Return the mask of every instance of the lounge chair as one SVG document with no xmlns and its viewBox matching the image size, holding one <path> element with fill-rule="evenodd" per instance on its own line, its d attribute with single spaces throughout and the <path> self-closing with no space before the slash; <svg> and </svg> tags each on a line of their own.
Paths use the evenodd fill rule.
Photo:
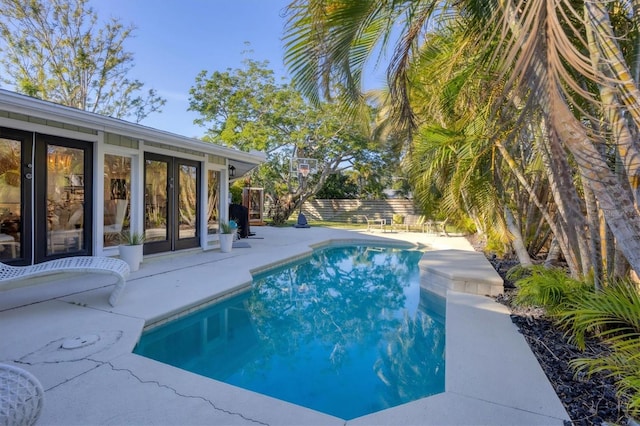
<svg viewBox="0 0 640 426">
<path fill-rule="evenodd" d="M 29 372 L 21 368 L 7 364 L 0 364 L 0 424 L 5 425 L 31 425 L 35 424 L 39 417 L 43 406 L 44 396 L 44 391 L 40 382 Z"/>
<path fill-rule="evenodd" d="M 88 256 L 76 256 L 58 259 L 28 266 L 11 266 L 0 262 L 0 291 L 4 288 L 9 287 L 8 283 L 30 278 L 68 272 L 89 273 L 98 273 L 114 275 L 119 279 L 109 298 L 109 302 L 111 306 L 115 306 L 126 284 L 126 279 L 130 272 L 128 264 L 122 260 L 108 257 Z"/>
</svg>

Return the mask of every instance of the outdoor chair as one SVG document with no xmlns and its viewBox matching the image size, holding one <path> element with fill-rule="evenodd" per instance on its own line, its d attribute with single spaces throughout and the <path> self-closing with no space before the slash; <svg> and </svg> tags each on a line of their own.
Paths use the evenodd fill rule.
<svg viewBox="0 0 640 426">
<path fill-rule="evenodd" d="M 443 235 L 448 237 L 449 236 L 446 230 L 446 226 L 447 220 L 443 221 L 426 220 L 423 225 L 425 227 L 425 231 L 430 234 L 438 235 L 442 236 Z"/>
<path fill-rule="evenodd" d="M 12 365 L 4 364 L 0 364 L 0 424 L 5 425 L 31 425 L 35 424 L 40 415 L 43 404 L 44 392 L 42 385 L 32 374 L 25 370 Z"/>
<path fill-rule="evenodd" d="M 368 218 L 368 216 L 364 215 L 359 215 L 362 217 L 366 220 L 367 224 L 367 231 L 372 231 L 374 228 L 379 229 L 384 232 L 385 232 L 385 227 L 387 223 L 385 218 Z"/>
<path fill-rule="evenodd" d="M 109 298 L 109 302 L 111 306 L 115 306 L 126 284 L 126 279 L 130 272 L 128 264 L 124 261 L 119 259 L 107 257 L 87 256 L 77 256 L 58 259 L 28 266 L 11 266 L 0 262 L 0 290 L 9 287 L 8 283 L 30 278 L 68 272 L 109 274 L 117 277 L 118 281 Z"/>
<path fill-rule="evenodd" d="M 395 227 L 402 228 L 407 232 L 412 231 L 410 230 L 416 229 L 424 232 L 424 224 L 425 220 L 424 216 L 412 214 L 407 214 L 409 215 L 403 216 L 403 222 L 395 225 Z"/>
</svg>

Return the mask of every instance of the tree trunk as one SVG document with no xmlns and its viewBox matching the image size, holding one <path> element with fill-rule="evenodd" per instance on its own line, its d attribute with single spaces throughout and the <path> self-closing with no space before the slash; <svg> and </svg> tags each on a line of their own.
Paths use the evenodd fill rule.
<svg viewBox="0 0 640 426">
<path fill-rule="evenodd" d="M 593 28 L 586 26 L 590 55 L 595 72 L 600 72 L 607 77 L 598 85 L 602 102 L 602 109 L 609 126 L 614 145 L 623 164 L 628 181 L 634 197 L 636 209 L 640 206 L 640 153 L 639 148 L 633 137 L 628 123 L 621 113 L 621 109 L 615 89 L 614 78 L 607 63 L 602 61 L 600 53 L 595 41 Z M 606 25 L 602 24 L 596 28 L 606 31 Z"/>
<path fill-rule="evenodd" d="M 636 271 L 640 271 L 640 219 L 635 208 L 633 197 L 623 188 L 598 151 L 591 142 L 582 124 L 575 117 L 558 93 L 552 93 L 549 100 L 549 110 L 553 112 L 550 119 L 561 138 L 574 157 L 586 182 L 592 190 L 616 239 L 617 245 L 624 255 L 632 268 Z"/>
<path fill-rule="evenodd" d="M 507 227 L 513 238 L 511 242 L 517 257 L 520 264 L 525 267 L 531 267 L 533 264 L 524 242 L 520 229 L 517 225 L 514 218 L 513 214 L 509 208 L 505 206 L 504 209 L 504 213 Z"/>
<path fill-rule="evenodd" d="M 616 253 L 614 237 L 606 223 L 606 219 L 602 210 L 598 210 L 599 222 L 599 230 L 602 249 L 602 255 L 604 259 L 604 267 L 605 281 L 611 280 L 615 275 Z"/>
<path fill-rule="evenodd" d="M 583 190 L 587 212 L 588 227 L 589 233 L 589 245 L 591 257 L 591 261 L 593 272 L 594 287 L 598 290 L 602 290 L 602 278 L 603 274 L 601 250 L 601 245 L 599 233 L 599 219 L 597 203 L 593 194 L 588 185 L 583 185 Z"/>
<path fill-rule="evenodd" d="M 554 10 L 555 4 L 551 2 L 539 3 L 540 10 L 530 10 L 529 13 L 536 14 L 538 34 L 530 34 L 533 29 L 527 28 L 526 32 L 529 36 L 526 67 L 528 74 L 525 80 L 550 125 L 573 156 L 585 181 L 592 190 L 616 239 L 617 246 L 625 256 L 631 267 L 636 271 L 640 271 L 640 218 L 636 209 L 633 196 L 624 189 L 592 142 L 584 126 L 574 115 L 563 94 L 564 80 L 560 74 L 562 65 L 557 65 L 562 59 L 559 54 L 567 47 L 561 43 L 566 40 L 551 32 L 554 26 L 546 24 Z M 640 125 L 640 111 L 637 107 L 640 102 L 640 96 L 635 96 L 638 91 L 625 65 L 624 58 L 613 59 L 607 56 L 613 72 L 618 78 L 622 99 L 636 122 Z M 520 26 L 517 8 L 508 0 L 500 1 L 505 17 L 505 21 L 510 27 L 516 39 L 524 40 L 525 29 Z M 603 2 L 586 2 L 587 7 L 604 6 Z M 602 44 L 612 43 L 611 37 L 603 37 Z M 594 28 L 599 28 L 596 19 L 594 14 Z M 596 8 L 595 12 L 603 12 L 603 9 Z M 531 49 L 534 45 L 539 49 Z"/>
<path fill-rule="evenodd" d="M 557 206 L 561 227 L 565 232 L 570 252 L 563 250 L 564 255 L 568 262 L 573 278 L 579 278 L 587 274 L 590 268 L 589 262 L 590 258 L 587 241 L 584 232 L 587 226 L 582 209 L 583 202 L 579 197 L 573 181 L 573 173 L 567 159 L 567 155 L 553 131 L 550 135 L 546 133 L 546 120 L 541 119 L 542 127 L 538 147 L 547 171 L 552 196 Z"/>
<path fill-rule="evenodd" d="M 565 253 L 565 257 L 572 253 L 564 232 L 555 220 L 550 215 L 545 205 L 542 204 L 538 198 L 537 195 L 526 179 L 518 169 L 517 164 L 508 151 L 500 141 L 496 141 L 495 144 L 502 156 L 509 166 L 511 171 L 529 194 L 536 205 L 546 220 L 549 226 L 554 234 L 562 252 Z M 579 267 L 575 257 L 568 257 L 567 262 L 572 273 L 573 274 L 579 274 Z"/>
<path fill-rule="evenodd" d="M 544 265 L 547 268 L 549 268 L 557 266 L 560 260 L 561 253 L 560 246 L 558 242 L 558 239 L 554 236 L 551 242 L 549 250 Z"/>
</svg>

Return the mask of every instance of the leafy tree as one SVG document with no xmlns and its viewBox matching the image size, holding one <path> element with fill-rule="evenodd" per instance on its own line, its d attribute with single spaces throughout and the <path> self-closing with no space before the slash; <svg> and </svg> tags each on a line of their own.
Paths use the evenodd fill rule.
<svg viewBox="0 0 640 426">
<path fill-rule="evenodd" d="M 104 115 L 120 118 L 133 116 L 138 123 L 151 113 L 160 111 L 165 102 L 152 88 L 144 96 L 138 95 L 144 84 L 127 77 L 133 66 L 133 54 L 124 50 L 124 44 L 135 29 L 131 26 L 126 27 L 117 19 L 112 19 L 103 26 L 99 26 L 97 13 L 87 5 L 88 0 L 0 0 L 0 43 L 1 61 L 5 71 L 1 78 L 2 83 L 14 86 L 18 92 L 31 96 Z"/>
<path fill-rule="evenodd" d="M 354 199 L 358 197 L 359 188 L 357 184 L 350 180 L 346 174 L 335 174 L 329 176 L 321 190 L 316 195 L 317 198 L 328 199 Z"/>
<path fill-rule="evenodd" d="M 195 85 L 191 88 L 190 110 L 199 112 L 202 116 L 194 121 L 198 124 L 209 126 L 204 139 L 245 150 L 256 149 L 267 152 L 268 163 L 252 174 L 250 184 L 263 186 L 270 206 L 270 215 L 275 224 L 282 224 L 308 198 L 318 193 L 331 175 L 375 161 L 382 157 L 368 131 L 368 121 L 362 123 L 347 119 L 338 104 L 328 102 L 311 105 L 288 82 L 276 83 L 273 71 L 268 68 L 268 63 L 245 59 L 243 68 L 223 72 L 217 71 L 208 74 L 205 70 L 197 76 Z M 291 171 L 290 161 L 293 156 L 317 160 L 317 171 L 305 178 Z M 372 121 L 373 112 L 367 118 Z"/>
</svg>

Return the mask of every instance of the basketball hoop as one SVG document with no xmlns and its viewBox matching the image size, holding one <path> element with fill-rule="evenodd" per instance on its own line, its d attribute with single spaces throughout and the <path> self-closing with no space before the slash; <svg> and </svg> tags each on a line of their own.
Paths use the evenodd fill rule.
<svg viewBox="0 0 640 426">
<path fill-rule="evenodd" d="M 307 178 L 308 176 L 317 173 L 317 159 L 293 157 L 291 159 L 290 171 L 291 173 L 303 178 Z"/>
<path fill-rule="evenodd" d="M 310 168 L 309 164 L 300 163 L 299 165 L 298 163 L 298 173 L 302 175 L 305 179 L 309 174 L 310 172 Z"/>
</svg>

